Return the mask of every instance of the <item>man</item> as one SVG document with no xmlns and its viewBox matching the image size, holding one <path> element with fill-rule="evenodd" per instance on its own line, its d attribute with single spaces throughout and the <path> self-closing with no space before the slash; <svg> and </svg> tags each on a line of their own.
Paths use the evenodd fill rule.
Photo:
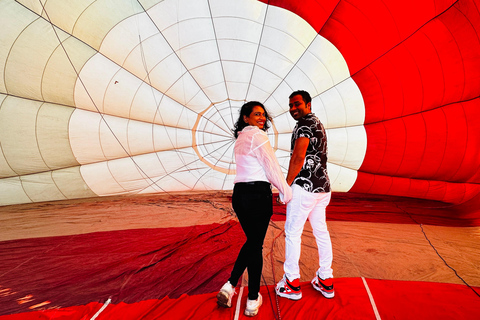
<svg viewBox="0 0 480 320">
<path fill-rule="evenodd" d="M 305 222 L 309 219 L 315 237 L 319 255 L 319 267 L 314 278 L 311 282 L 313 287 L 327 298 L 334 298 L 332 261 L 333 257 L 331 241 L 326 222 L 326 208 L 330 201 L 331 195 L 330 181 L 327 172 L 327 143 L 325 130 L 321 122 L 311 111 L 311 98 L 308 92 L 299 90 L 292 93 L 289 97 L 289 110 L 291 115 L 297 122 L 292 134 L 291 145 L 291 157 L 286 182 L 292 186 L 293 195 L 292 199 L 287 205 L 287 214 L 285 226 L 285 247 L 286 247 L 283 278 L 276 286 L 277 295 L 294 300 L 301 299 L 299 260 L 301 248 L 301 238 Z"/>
</svg>

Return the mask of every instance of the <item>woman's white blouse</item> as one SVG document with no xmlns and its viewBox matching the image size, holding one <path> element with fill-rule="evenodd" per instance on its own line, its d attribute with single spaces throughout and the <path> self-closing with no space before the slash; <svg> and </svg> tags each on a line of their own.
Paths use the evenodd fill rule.
<svg viewBox="0 0 480 320">
<path fill-rule="evenodd" d="M 246 126 L 239 134 L 234 147 L 236 166 L 236 176 L 233 183 L 241 182 L 262 181 L 271 182 L 279 191 L 281 201 L 285 203 L 289 202 L 292 196 L 292 192 L 291 187 L 287 184 L 277 159 L 275 156 L 266 132 L 261 130 L 255 126 Z"/>
</svg>

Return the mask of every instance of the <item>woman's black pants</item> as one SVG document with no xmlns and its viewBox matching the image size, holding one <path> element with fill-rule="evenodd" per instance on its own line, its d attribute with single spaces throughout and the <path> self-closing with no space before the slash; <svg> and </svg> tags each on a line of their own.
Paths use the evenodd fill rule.
<svg viewBox="0 0 480 320">
<path fill-rule="evenodd" d="M 267 182 L 259 181 L 254 182 L 242 183 L 236 183 L 234 187 L 232 199 L 232 205 L 247 239 L 239 253 L 230 276 L 229 281 L 235 287 L 246 268 L 248 272 L 248 285 L 249 289 L 248 298 L 251 300 L 257 300 L 258 296 L 263 265 L 263 256 L 262 252 L 264 239 L 267 231 L 270 219 L 273 213 L 271 184 Z"/>
</svg>

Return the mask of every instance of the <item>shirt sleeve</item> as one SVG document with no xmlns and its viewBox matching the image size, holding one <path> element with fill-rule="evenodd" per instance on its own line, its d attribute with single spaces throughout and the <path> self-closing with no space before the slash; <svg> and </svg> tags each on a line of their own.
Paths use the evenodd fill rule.
<svg viewBox="0 0 480 320">
<path fill-rule="evenodd" d="M 302 137 L 311 138 L 315 135 L 314 134 L 312 130 L 312 125 L 313 123 L 307 119 L 302 119 L 298 121 L 297 137 L 299 138 Z"/>
<path fill-rule="evenodd" d="M 270 142 L 266 133 L 260 130 L 253 136 L 252 145 L 252 151 L 255 155 L 262 166 L 269 181 L 279 190 L 280 196 L 280 200 L 285 203 L 287 203 L 291 200 L 292 196 L 292 192 L 291 188 L 287 183 L 280 166 L 271 146 Z"/>
</svg>

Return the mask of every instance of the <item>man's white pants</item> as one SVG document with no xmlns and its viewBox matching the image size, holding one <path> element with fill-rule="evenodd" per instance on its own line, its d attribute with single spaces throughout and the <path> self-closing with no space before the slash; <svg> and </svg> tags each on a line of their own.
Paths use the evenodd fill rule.
<svg viewBox="0 0 480 320">
<path fill-rule="evenodd" d="M 294 183 L 292 187 L 293 194 L 293 198 L 287 205 L 287 211 L 285 227 L 286 241 L 285 245 L 286 247 L 284 269 L 285 274 L 290 281 L 300 277 L 299 262 L 301 251 L 301 238 L 306 220 L 308 219 L 312 227 L 318 249 L 319 259 L 319 268 L 317 272 L 322 279 L 333 277 L 333 271 L 331 267 L 333 258 L 331 241 L 326 222 L 326 208 L 330 201 L 331 197 L 331 193 L 312 193 L 305 190 Z"/>
</svg>

